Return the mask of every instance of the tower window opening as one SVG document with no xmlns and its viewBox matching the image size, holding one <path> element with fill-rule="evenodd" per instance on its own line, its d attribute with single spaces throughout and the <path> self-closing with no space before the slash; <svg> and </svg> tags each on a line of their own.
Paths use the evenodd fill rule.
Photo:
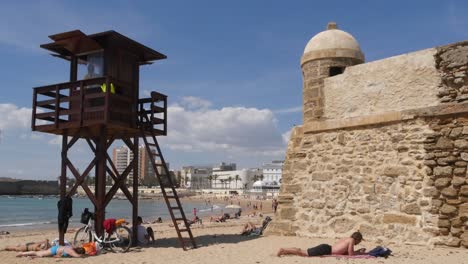
<svg viewBox="0 0 468 264">
<path fill-rule="evenodd" d="M 345 69 L 345 67 L 330 67 L 329 70 L 329 77 L 338 75 L 343 73 Z"/>
</svg>

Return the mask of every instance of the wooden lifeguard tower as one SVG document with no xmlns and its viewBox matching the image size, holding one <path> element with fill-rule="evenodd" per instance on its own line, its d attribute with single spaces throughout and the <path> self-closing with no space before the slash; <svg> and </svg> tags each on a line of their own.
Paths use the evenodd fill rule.
<svg viewBox="0 0 468 264">
<path fill-rule="evenodd" d="M 76 30 L 49 36 L 54 42 L 40 46 L 52 52 L 53 56 L 70 61 L 70 71 L 69 82 L 55 84 L 33 88 L 32 130 L 51 134 L 62 135 L 61 170 L 60 179 L 60 199 L 74 195 L 80 185 L 95 207 L 95 229 L 100 236 L 103 232 L 102 224 L 105 218 L 105 209 L 119 188 L 124 193 L 132 206 L 133 226 L 133 237 L 136 238 L 136 225 L 138 213 L 138 157 L 139 137 L 143 140 L 157 178 L 180 242 L 184 250 L 188 246 L 197 247 L 173 182 L 171 178 L 156 137 L 167 135 L 167 96 L 156 92 L 151 92 L 151 97 L 139 99 L 139 67 L 167 57 L 113 30 L 90 35 Z M 81 174 L 68 157 L 68 152 L 79 139 L 85 140 L 95 155 L 94 158 Z M 115 140 L 122 140 L 133 153 L 133 159 L 125 170 L 119 173 L 108 153 L 108 149 Z M 84 180 L 94 167 L 96 179 L 93 193 Z M 68 169 L 75 178 L 77 183 L 67 189 L 66 182 Z M 125 183 L 130 172 L 133 171 L 132 192 L 128 189 Z M 113 179 L 113 186 L 106 192 L 106 174 Z M 60 230 L 60 242 L 65 235 Z M 184 231 L 188 236 L 183 237 Z"/>
</svg>

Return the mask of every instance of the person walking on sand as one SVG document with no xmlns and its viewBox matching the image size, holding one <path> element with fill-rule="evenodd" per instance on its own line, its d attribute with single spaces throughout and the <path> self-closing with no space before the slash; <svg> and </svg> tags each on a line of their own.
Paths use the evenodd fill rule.
<svg viewBox="0 0 468 264">
<path fill-rule="evenodd" d="M 330 255 L 366 255 L 365 248 L 362 248 L 356 251 L 354 250 L 354 246 L 359 244 L 363 239 L 362 235 L 359 231 L 352 233 L 351 237 L 341 239 L 336 243 L 332 246 L 325 244 L 321 244 L 315 247 L 310 248 L 306 250 L 303 250 L 299 248 L 280 248 L 276 255 L 279 257 L 286 255 L 295 255 L 304 257 L 308 257 Z"/>
</svg>

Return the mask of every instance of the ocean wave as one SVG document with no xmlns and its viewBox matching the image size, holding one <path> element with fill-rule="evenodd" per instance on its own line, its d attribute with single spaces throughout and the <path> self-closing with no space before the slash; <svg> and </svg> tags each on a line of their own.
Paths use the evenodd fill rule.
<svg viewBox="0 0 468 264">
<path fill-rule="evenodd" d="M 46 221 L 44 222 L 36 222 L 22 223 L 6 224 L 0 224 L 0 228 L 3 227 L 12 227 L 29 226 L 45 224 L 51 224 L 55 222 L 51 221 Z"/>
<path fill-rule="evenodd" d="M 211 211 L 211 207 L 209 208 L 207 208 L 198 210 L 198 212 L 206 212 Z M 221 207 L 218 205 L 213 205 L 213 211 L 216 210 L 220 209 Z"/>
</svg>

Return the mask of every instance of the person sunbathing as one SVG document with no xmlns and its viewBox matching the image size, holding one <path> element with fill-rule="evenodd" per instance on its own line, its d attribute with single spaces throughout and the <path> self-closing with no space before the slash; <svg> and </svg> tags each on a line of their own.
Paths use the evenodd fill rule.
<svg viewBox="0 0 468 264">
<path fill-rule="evenodd" d="M 261 227 L 254 226 L 256 225 L 251 222 L 247 222 L 244 226 L 241 232 L 241 235 L 261 235 L 272 219 L 268 216 L 263 220 L 262 225 Z"/>
<path fill-rule="evenodd" d="M 350 237 L 341 239 L 337 243 L 332 246 L 326 244 L 322 244 L 315 247 L 310 248 L 306 250 L 303 250 L 299 248 L 280 248 L 276 255 L 279 257 L 286 255 L 295 255 L 305 257 L 319 256 L 330 255 L 366 255 L 365 248 L 362 248 L 356 251 L 354 250 L 354 246 L 359 244 L 363 239 L 362 235 L 359 231 L 353 233 Z"/>
<path fill-rule="evenodd" d="M 221 215 L 223 216 L 215 217 L 210 217 L 210 222 L 226 222 L 226 218 L 227 219 L 225 214 Z"/>
<path fill-rule="evenodd" d="M 244 226 L 241 232 L 241 235 L 245 235 L 256 234 L 260 234 L 261 230 L 261 228 L 257 227 L 251 222 L 247 222 Z"/>
<path fill-rule="evenodd" d="M 195 216 L 192 220 L 188 220 L 187 223 L 190 225 L 197 223 L 201 225 L 203 225 L 202 220 L 203 219 L 201 219 L 197 216 Z"/>
<path fill-rule="evenodd" d="M 51 256 L 58 257 L 71 257 L 78 258 L 82 257 L 85 252 L 84 248 L 82 247 L 76 247 L 74 248 L 70 246 L 62 246 L 56 245 L 58 246 L 54 246 L 47 250 L 37 251 L 30 251 L 21 253 L 16 256 L 19 257 L 26 257 L 24 256 L 33 257 L 53 257 Z"/>
<path fill-rule="evenodd" d="M 37 251 L 49 249 L 51 246 L 48 239 L 46 239 L 46 240 L 38 242 L 29 242 L 23 245 L 9 246 L 5 247 L 4 251 L 15 251 L 20 252 L 33 251 Z"/>
</svg>

